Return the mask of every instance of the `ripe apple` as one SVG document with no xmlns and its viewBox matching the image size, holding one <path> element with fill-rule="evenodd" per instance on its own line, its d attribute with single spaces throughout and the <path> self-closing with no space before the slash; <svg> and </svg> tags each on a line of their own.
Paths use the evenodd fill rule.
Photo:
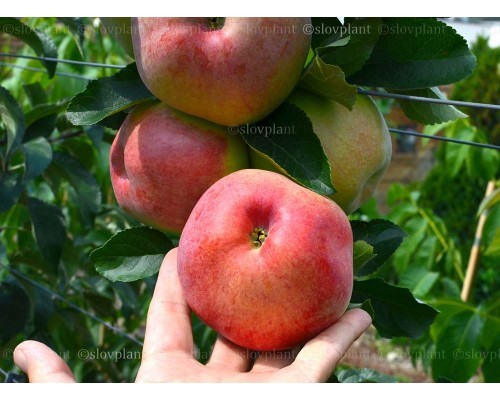
<svg viewBox="0 0 500 400">
<path fill-rule="evenodd" d="M 133 50 L 131 30 L 131 17 L 100 17 L 101 22 L 107 33 L 114 38 L 131 58 L 134 58 L 134 54 Z"/>
<path fill-rule="evenodd" d="M 228 135 L 226 128 L 177 111 L 161 103 L 148 103 L 134 108 L 124 121 L 115 138 L 110 153 L 110 171 L 112 184 L 118 204 L 127 212 L 138 220 L 152 227 L 171 232 L 180 233 L 198 199 L 217 180 L 234 171 L 248 167 L 248 151 L 241 137 Z"/>
<path fill-rule="evenodd" d="M 315 193 L 274 172 L 250 169 L 235 172 L 221 179 L 208 189 L 195 206 L 180 238 L 178 254 L 178 273 L 185 297 L 192 310 L 208 325 L 232 342 L 249 349 L 263 351 L 288 349 L 305 342 L 335 322 L 345 311 L 350 300 L 353 282 L 353 237 L 349 222 L 343 211 L 331 200 Z"/>
<path fill-rule="evenodd" d="M 302 109 L 307 115 L 312 123 L 314 131 L 318 136 L 328 158 L 331 167 L 332 183 L 338 192 L 331 197 L 348 214 L 352 213 L 368 200 L 374 193 L 390 161 L 392 153 L 392 147 L 390 135 L 384 118 L 371 98 L 363 95 L 358 95 L 352 112 L 338 103 L 302 89 L 294 91 L 287 100 Z M 277 167 L 252 150 L 250 157 L 252 167 L 277 171 Z"/>
<path fill-rule="evenodd" d="M 227 126 L 249 123 L 262 119 L 284 101 L 299 80 L 309 50 L 311 38 L 304 27 L 310 23 L 310 18 L 206 18 L 132 18 L 132 34 L 135 57 L 139 73 L 145 84 L 156 97 L 178 110 Z"/>
</svg>

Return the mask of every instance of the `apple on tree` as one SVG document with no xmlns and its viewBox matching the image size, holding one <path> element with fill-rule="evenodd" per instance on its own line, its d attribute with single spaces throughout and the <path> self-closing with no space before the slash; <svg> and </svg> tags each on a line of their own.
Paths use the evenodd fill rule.
<svg viewBox="0 0 500 400">
<path fill-rule="evenodd" d="M 302 344 L 335 322 L 345 311 L 350 300 L 353 282 L 353 236 L 348 218 L 336 203 L 297 184 L 282 175 L 269 171 L 250 169 L 235 172 L 219 180 L 205 192 L 192 211 L 180 238 L 178 256 L 178 273 L 185 297 L 192 310 L 206 323 L 226 338 L 243 347 L 262 351 L 287 349 Z"/>
<path fill-rule="evenodd" d="M 234 171 L 248 167 L 248 150 L 241 137 L 228 135 L 226 128 L 175 110 L 162 103 L 147 103 L 136 107 L 132 110 L 117 133 L 110 152 L 110 171 L 112 183 L 117 202 L 123 209 L 138 220 L 150 226 L 169 232 L 180 233 L 198 199 L 217 180 Z"/>
<path fill-rule="evenodd" d="M 141 78 L 150 91 L 159 99 L 179 110 L 222 125 L 238 125 L 258 121 L 278 107 L 291 92 L 300 78 L 310 47 L 311 35 L 306 33 L 304 27 L 310 23 L 310 18 L 132 18 L 132 38 L 136 62 Z"/>
<path fill-rule="evenodd" d="M 369 199 L 375 191 L 390 161 L 392 153 L 392 147 L 390 135 L 384 118 L 371 98 L 367 96 L 358 95 L 352 111 L 338 103 L 302 89 L 296 89 L 287 100 L 302 109 L 311 121 L 314 131 L 318 136 L 328 158 L 331 168 L 332 183 L 338 192 L 331 197 L 348 214 L 352 213 Z M 253 150 L 250 154 L 251 167 L 279 171 L 276 167 Z"/>
</svg>

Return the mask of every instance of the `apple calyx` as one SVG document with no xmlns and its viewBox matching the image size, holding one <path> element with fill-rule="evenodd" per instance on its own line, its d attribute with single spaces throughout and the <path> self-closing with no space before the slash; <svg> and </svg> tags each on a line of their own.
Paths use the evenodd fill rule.
<svg viewBox="0 0 500 400">
<path fill-rule="evenodd" d="M 255 248 L 260 248 L 263 244 L 268 235 L 268 234 L 265 228 L 260 227 L 256 227 L 251 234 L 252 246 Z"/>
<path fill-rule="evenodd" d="M 225 17 L 210 17 L 208 18 L 210 25 L 210 30 L 218 30 L 224 27 L 225 23 Z"/>
</svg>

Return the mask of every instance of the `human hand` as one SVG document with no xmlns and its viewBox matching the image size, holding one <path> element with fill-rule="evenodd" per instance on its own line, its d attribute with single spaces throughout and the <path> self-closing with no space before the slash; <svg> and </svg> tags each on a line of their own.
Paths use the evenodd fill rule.
<svg viewBox="0 0 500 400">
<path fill-rule="evenodd" d="M 217 339 L 210 359 L 205 366 L 194 358 L 194 348 L 189 307 L 184 298 L 177 274 L 177 249 L 173 249 L 165 257 L 161 267 L 151 304 L 148 312 L 145 339 L 141 363 L 136 382 L 322 382 L 327 380 L 333 370 L 350 346 L 371 325 L 371 317 L 362 309 L 354 309 L 347 312 L 334 324 L 304 345 L 300 351 L 270 352 L 259 353 L 257 357 L 249 357 L 251 353 L 221 337 Z M 75 378 L 64 360 L 44 344 L 34 341 L 26 341 L 15 347 L 14 360 L 17 366 L 27 374 L 30 382 L 75 382 Z"/>
</svg>

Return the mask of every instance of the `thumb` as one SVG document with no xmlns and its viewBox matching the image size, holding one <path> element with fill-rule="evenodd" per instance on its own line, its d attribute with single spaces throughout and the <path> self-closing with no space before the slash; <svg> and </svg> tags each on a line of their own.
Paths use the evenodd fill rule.
<svg viewBox="0 0 500 400">
<path fill-rule="evenodd" d="M 65 383 L 76 382 L 73 374 L 64 360 L 46 345 L 36 341 L 24 341 L 15 348 L 14 355 L 14 362 L 20 369 L 28 375 L 29 383 Z"/>
</svg>

